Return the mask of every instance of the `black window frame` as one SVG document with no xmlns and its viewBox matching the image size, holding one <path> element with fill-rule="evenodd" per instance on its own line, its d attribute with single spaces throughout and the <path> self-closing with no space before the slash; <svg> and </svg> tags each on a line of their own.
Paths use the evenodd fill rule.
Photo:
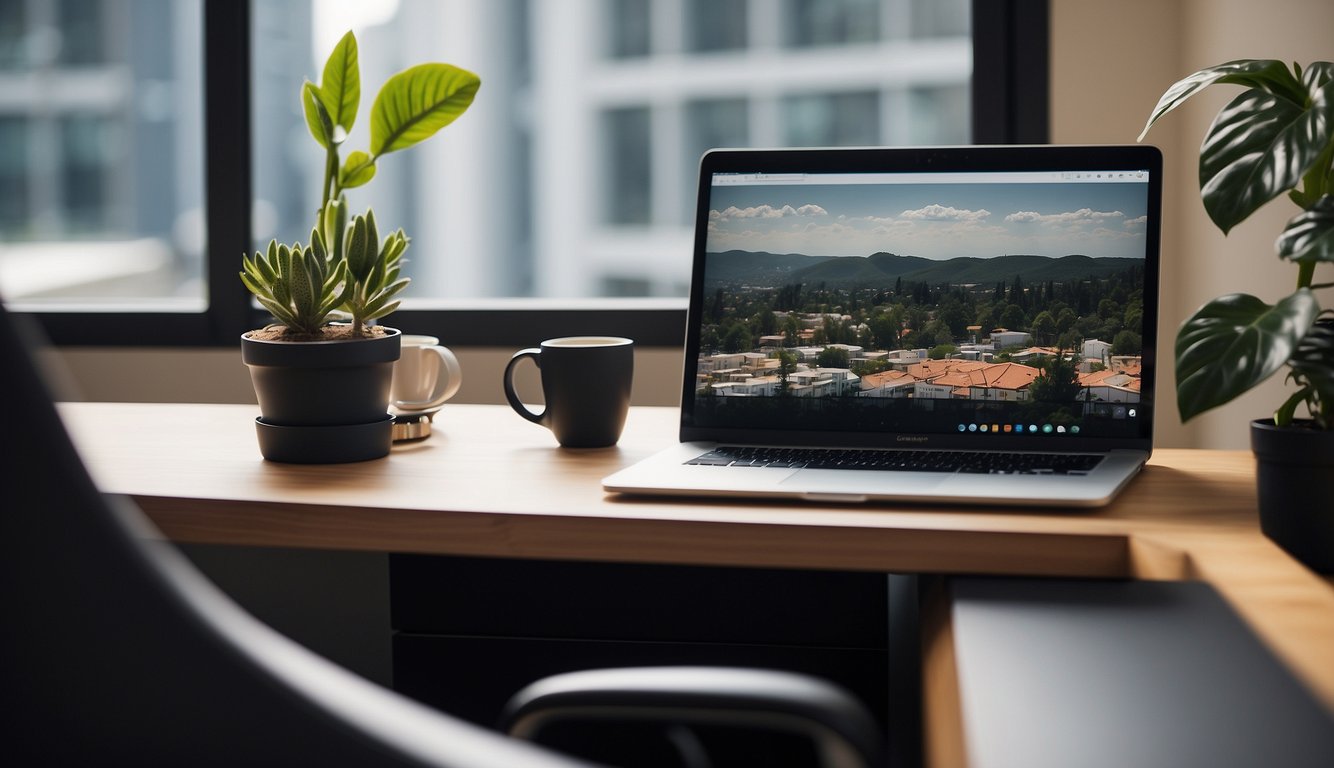
<svg viewBox="0 0 1334 768">
<path fill-rule="evenodd" d="M 239 260 L 226 258 L 225 254 L 241 254 L 251 249 L 251 131 L 236 131 L 236 125 L 252 126 L 250 96 L 251 30 L 248 0 L 203 0 L 204 110 L 207 239 L 206 248 L 207 307 L 202 311 L 28 311 L 57 346 L 197 347 L 237 345 L 240 334 L 265 323 L 265 315 L 254 308 L 237 276 Z M 683 299 L 498 299 L 470 301 L 421 301 L 394 314 L 394 325 L 439 336 L 455 347 L 511 347 L 533 343 L 539 328 L 541 337 L 613 332 L 635 338 L 642 347 L 680 347 L 683 343 L 687 300 Z M 972 0 L 973 72 L 971 82 L 972 136 L 975 144 L 1041 144 L 1049 141 L 1049 0 Z"/>
</svg>

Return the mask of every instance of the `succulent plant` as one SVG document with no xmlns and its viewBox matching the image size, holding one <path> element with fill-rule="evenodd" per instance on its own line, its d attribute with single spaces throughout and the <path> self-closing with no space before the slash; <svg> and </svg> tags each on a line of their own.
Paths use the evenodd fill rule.
<svg viewBox="0 0 1334 768">
<path fill-rule="evenodd" d="M 352 151 L 340 165 L 340 149 L 354 125 L 361 94 L 356 38 L 350 30 L 336 45 L 324 67 L 320 86 L 306 80 L 299 95 L 309 131 L 325 152 L 322 200 L 308 245 L 270 242 L 266 252 L 243 256 L 241 280 L 267 311 L 293 335 L 316 336 L 339 312 L 351 315 L 351 335 L 362 336 L 368 324 L 393 312 L 401 303 L 396 298 L 411 280 L 401 275 L 402 257 L 410 241 L 400 228 L 381 239 L 373 210 L 349 218 L 344 190 L 366 185 L 376 175 L 376 162 L 383 156 L 418 144 L 458 118 L 471 104 L 481 83 L 475 74 L 446 63 L 419 64 L 390 77 L 377 94 L 372 107 L 369 151 Z"/>
<path fill-rule="evenodd" d="M 271 240 L 265 253 L 256 252 L 252 257 L 243 257 L 242 281 L 264 308 L 293 333 L 317 335 L 337 309 L 346 302 L 354 287 L 348 276 L 347 261 L 331 259 L 318 230 L 311 230 L 311 244 L 304 246 L 298 242 L 290 246 Z"/>
<path fill-rule="evenodd" d="M 359 336 L 367 323 L 392 313 L 400 304 L 395 298 L 411 281 L 400 275 L 400 261 L 409 241 L 400 228 L 380 241 L 373 211 L 354 217 L 351 225 L 346 222 L 346 202 L 341 198 L 329 202 L 321 212 L 321 227 L 312 230 L 309 244 L 294 243 L 290 246 L 271 240 L 266 252 L 243 258 L 242 281 L 265 309 L 294 334 L 315 335 L 342 311 L 352 317 L 352 335 Z"/>
</svg>

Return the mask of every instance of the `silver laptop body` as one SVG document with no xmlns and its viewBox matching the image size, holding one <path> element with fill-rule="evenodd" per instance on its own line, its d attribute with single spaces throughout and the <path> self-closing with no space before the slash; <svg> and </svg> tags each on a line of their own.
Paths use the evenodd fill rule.
<svg viewBox="0 0 1334 768">
<path fill-rule="evenodd" d="M 678 444 L 603 480 L 607 491 L 636 494 L 772 497 L 849 502 L 888 501 L 1086 507 L 1105 505 L 1135 474 L 1151 454 L 1161 194 L 1161 155 L 1151 146 L 952 147 L 954 148 L 715 150 L 703 156 L 701 168 Z"/>
</svg>

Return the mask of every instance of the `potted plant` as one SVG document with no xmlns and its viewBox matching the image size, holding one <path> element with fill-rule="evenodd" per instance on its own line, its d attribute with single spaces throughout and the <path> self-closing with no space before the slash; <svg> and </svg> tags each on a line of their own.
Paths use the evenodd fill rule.
<svg viewBox="0 0 1334 768">
<path fill-rule="evenodd" d="M 371 106 L 369 151 L 351 151 L 340 164 L 340 150 L 355 122 L 361 95 L 356 38 L 350 31 L 337 43 L 324 68 L 320 85 L 305 81 L 299 96 L 310 133 L 325 152 L 322 200 L 307 242 L 288 245 L 272 241 L 265 252 L 244 256 L 240 279 L 277 323 L 242 335 L 242 357 L 250 370 L 262 414 L 257 421 L 261 451 L 266 459 L 295 462 L 337 462 L 384 457 L 390 450 L 393 420 L 388 411 L 392 367 L 400 352 L 400 332 L 372 324 L 398 308 L 398 296 L 410 281 L 399 272 L 409 240 L 401 229 L 382 237 L 373 211 L 350 216 L 344 191 L 370 182 L 380 157 L 416 145 L 456 119 L 469 107 L 481 83 L 475 74 L 445 63 L 418 64 L 385 81 Z"/>
<path fill-rule="evenodd" d="M 1261 206 L 1285 193 L 1300 209 L 1276 240 L 1277 255 L 1296 266 L 1295 291 L 1271 305 L 1252 295 L 1239 293 L 1222 296 L 1204 305 L 1181 326 L 1175 345 L 1178 407 L 1183 420 L 1227 402 L 1286 366 L 1295 391 L 1269 417 L 1251 422 L 1251 441 L 1256 457 L 1261 526 L 1267 535 L 1317 571 L 1334 572 L 1334 417 L 1334 311 L 1321 308 L 1313 290 L 1332 286 L 1315 280 L 1317 265 L 1334 261 L 1334 63 L 1317 61 L 1304 68 L 1273 60 L 1237 60 L 1197 72 L 1173 85 L 1156 104 L 1140 139 L 1158 119 L 1211 84 L 1232 84 L 1246 89 L 1219 112 L 1201 145 L 1199 170 L 1201 192 L 1206 213 L 1225 234 Z"/>
</svg>

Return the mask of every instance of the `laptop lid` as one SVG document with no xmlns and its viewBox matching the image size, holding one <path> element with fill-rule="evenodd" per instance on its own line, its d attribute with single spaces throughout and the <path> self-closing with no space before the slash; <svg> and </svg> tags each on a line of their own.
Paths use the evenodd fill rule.
<svg viewBox="0 0 1334 768">
<path fill-rule="evenodd" d="M 769 445 L 1084 451 L 1151 448 L 1152 437 L 1161 191 L 1161 155 L 1150 146 L 954 147 L 950 148 L 714 150 L 701 161 L 683 388 L 680 440 Z"/>
</svg>

